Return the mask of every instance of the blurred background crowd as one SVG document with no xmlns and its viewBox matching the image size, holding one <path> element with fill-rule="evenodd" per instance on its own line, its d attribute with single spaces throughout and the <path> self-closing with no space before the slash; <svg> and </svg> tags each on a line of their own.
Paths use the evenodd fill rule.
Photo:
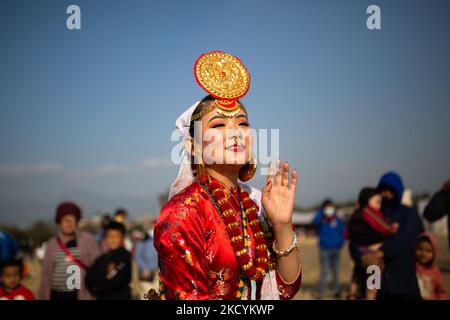
<svg viewBox="0 0 450 320">
<path fill-rule="evenodd" d="M 450 262 L 448 230 L 448 215 L 450 211 L 450 181 L 445 182 L 440 190 L 431 195 L 414 195 L 412 191 L 404 188 L 402 178 L 394 172 L 389 172 L 380 178 L 378 185 L 362 188 L 353 203 L 336 203 L 329 197 L 316 208 L 297 210 L 294 214 L 293 223 L 301 240 L 299 244 L 303 268 L 303 286 L 296 299 L 351 299 L 404 298 L 447 299 L 447 293 L 450 288 Z M 157 218 L 148 217 L 132 220 L 126 209 L 118 208 L 114 212 L 85 216 L 80 206 L 72 202 L 63 202 L 57 206 L 51 222 L 39 221 L 27 229 L 3 225 L 0 229 L 0 256 L 1 270 L 0 299 L 150 299 L 159 288 L 158 273 L 158 258 L 153 243 L 153 228 Z M 370 289 L 367 285 L 370 274 L 366 270 L 369 265 L 379 265 L 381 274 L 381 289 Z M 160 199 L 163 206 L 165 197 Z"/>
</svg>

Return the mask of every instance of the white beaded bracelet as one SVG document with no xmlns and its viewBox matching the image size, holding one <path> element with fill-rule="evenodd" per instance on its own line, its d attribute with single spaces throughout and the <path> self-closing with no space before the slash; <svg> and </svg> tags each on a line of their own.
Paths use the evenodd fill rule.
<svg viewBox="0 0 450 320">
<path fill-rule="evenodd" d="M 278 251 L 276 248 L 276 244 L 274 240 L 273 245 L 273 247 L 272 245 L 273 251 L 280 257 L 289 255 L 296 247 L 297 249 L 298 239 L 296 234 L 294 231 L 294 235 L 292 243 L 290 245 L 287 250 L 283 251 Z"/>
</svg>

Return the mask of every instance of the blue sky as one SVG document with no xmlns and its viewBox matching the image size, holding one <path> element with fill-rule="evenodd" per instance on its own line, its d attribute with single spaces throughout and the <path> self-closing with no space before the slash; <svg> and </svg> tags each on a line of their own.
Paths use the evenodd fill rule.
<svg viewBox="0 0 450 320">
<path fill-rule="evenodd" d="M 204 94 L 193 78 L 193 63 L 200 54 L 212 50 L 222 50 L 240 57 L 249 69 L 252 79 L 250 91 L 243 100 L 254 128 L 280 128 L 280 156 L 300 170 L 300 186 L 297 196 L 297 205 L 310 206 L 329 196 L 339 201 L 354 198 L 362 186 L 376 184 L 380 175 L 387 170 L 398 170 L 407 185 L 415 191 L 435 191 L 450 174 L 449 124 L 450 110 L 450 3 L 446 1 L 312 1 L 110 1 L 48 1 L 5 0 L 0 3 L 0 211 L 0 223 L 27 225 L 37 218 L 51 217 L 58 201 L 70 199 L 79 202 L 87 215 L 102 209 L 112 211 L 118 206 L 129 207 L 132 217 L 159 212 L 158 194 L 167 191 L 179 168 L 170 163 L 170 152 L 174 144 L 170 139 L 176 117 Z M 371 31 L 366 28 L 366 9 L 371 3 L 381 6 L 382 30 Z M 70 31 L 66 28 L 66 9 L 72 3 L 81 7 L 82 30 Z M 260 187 L 264 179 L 258 176 L 253 182 Z"/>
</svg>

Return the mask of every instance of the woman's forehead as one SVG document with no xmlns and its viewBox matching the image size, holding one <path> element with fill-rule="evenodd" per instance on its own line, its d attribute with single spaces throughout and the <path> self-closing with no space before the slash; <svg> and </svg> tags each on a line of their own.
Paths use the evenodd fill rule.
<svg viewBox="0 0 450 320">
<path fill-rule="evenodd" d="M 219 118 L 228 119 L 242 118 L 243 117 L 247 118 L 248 116 L 246 110 L 241 107 L 240 106 L 238 113 L 230 117 L 228 116 L 226 116 L 217 111 L 217 108 L 206 114 L 203 118 L 203 120 L 208 121 Z"/>
</svg>

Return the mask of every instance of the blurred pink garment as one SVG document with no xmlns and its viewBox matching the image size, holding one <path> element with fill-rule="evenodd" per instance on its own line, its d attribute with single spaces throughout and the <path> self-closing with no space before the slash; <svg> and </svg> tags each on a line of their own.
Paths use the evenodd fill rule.
<svg viewBox="0 0 450 320">
<path fill-rule="evenodd" d="M 434 253 L 432 263 L 428 266 L 422 265 L 416 262 L 416 273 L 421 294 L 422 298 L 425 300 L 447 300 L 448 298 L 445 290 L 444 283 L 441 272 L 436 264 L 436 259 L 438 255 L 439 250 L 436 238 L 432 234 L 428 233 L 423 233 L 419 235 L 419 238 L 425 237 L 429 239 L 432 245 Z"/>
</svg>

